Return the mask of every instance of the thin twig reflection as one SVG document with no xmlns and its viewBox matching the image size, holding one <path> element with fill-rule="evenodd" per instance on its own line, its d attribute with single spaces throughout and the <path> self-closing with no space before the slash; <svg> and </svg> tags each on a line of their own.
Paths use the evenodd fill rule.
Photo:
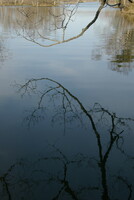
<svg viewBox="0 0 134 200">
<path fill-rule="evenodd" d="M 108 176 L 107 163 L 110 156 L 111 150 L 116 148 L 122 154 L 131 160 L 133 158 L 127 154 L 123 149 L 124 135 L 123 137 L 125 131 L 128 127 L 128 122 L 133 122 L 134 119 L 118 117 L 115 113 L 103 108 L 100 104 L 96 103 L 94 104 L 93 108 L 88 110 L 77 97 L 72 94 L 68 89 L 58 82 L 49 78 L 41 78 L 39 79 L 32 79 L 28 80 L 25 84 L 20 85 L 20 84 L 17 85 L 19 88 L 18 92 L 22 94 L 23 96 L 27 94 L 38 94 L 39 98 L 37 105 L 26 119 L 28 122 L 29 127 L 32 120 L 34 121 L 38 116 L 40 110 L 45 109 L 46 105 L 45 107 L 47 97 L 52 100 L 56 108 L 56 99 L 58 99 L 58 108 L 56 111 L 56 116 L 54 113 L 54 117 L 61 114 L 61 110 L 63 111 L 62 113 L 61 120 L 63 117 L 64 124 L 68 122 L 68 118 L 72 120 L 82 119 L 84 115 L 87 119 L 88 124 L 92 127 L 93 133 L 96 139 L 98 151 L 98 156 L 99 158 L 97 162 L 99 167 L 101 176 L 102 194 L 101 199 L 106 200 L 110 200 L 111 198 L 109 192 Z M 131 199 L 132 194 L 132 190 L 129 183 L 125 186 L 129 189 L 128 199 Z M 43 82 L 47 83 L 46 89 L 39 89 L 38 83 L 42 83 L 41 85 L 43 86 Z M 105 132 L 105 140 L 108 142 L 104 146 L 103 136 Z M 105 129 L 102 134 L 100 127 L 102 124 Z M 119 180 L 125 183 L 125 178 L 121 177 Z M 66 175 L 66 168 L 67 162 L 64 167 L 65 173 Z M 59 103 L 61 105 L 59 108 Z M 64 187 L 60 189 L 62 190 L 64 188 Z M 50 99 L 48 102 L 50 103 Z"/>
</svg>

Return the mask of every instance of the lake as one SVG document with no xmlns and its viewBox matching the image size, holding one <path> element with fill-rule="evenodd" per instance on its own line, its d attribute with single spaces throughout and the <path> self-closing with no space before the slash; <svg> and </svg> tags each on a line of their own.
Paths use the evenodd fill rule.
<svg viewBox="0 0 134 200">
<path fill-rule="evenodd" d="M 117 9 L 112 9 L 105 7 L 101 12 L 97 21 L 82 34 L 82 30 L 92 21 L 100 3 L 94 2 L 92 3 L 84 3 L 77 5 L 61 5 L 58 7 L 0 7 L 0 119 L 1 123 L 0 130 L 0 197 L 3 200 L 102 200 L 134 200 L 134 129 L 134 35 L 133 16 L 124 15 Z"/>
</svg>

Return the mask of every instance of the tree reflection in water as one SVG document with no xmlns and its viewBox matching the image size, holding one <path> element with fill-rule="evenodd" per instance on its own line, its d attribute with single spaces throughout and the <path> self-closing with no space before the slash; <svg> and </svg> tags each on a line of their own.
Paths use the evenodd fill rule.
<svg viewBox="0 0 134 200">
<path fill-rule="evenodd" d="M 86 123 L 92 128 L 94 137 L 96 140 L 96 148 L 98 152 L 98 157 L 91 157 L 82 153 L 77 154 L 72 157 L 66 156 L 63 151 L 58 148 L 54 145 L 49 146 L 52 151 L 48 156 L 41 156 L 35 161 L 28 164 L 24 161 L 22 161 L 10 167 L 8 171 L 0 178 L 1 184 L 6 193 L 8 199 L 12 199 L 12 195 L 14 196 L 13 188 L 17 187 L 17 191 L 24 191 L 30 193 L 34 194 L 35 188 L 40 191 L 43 196 L 39 199 L 47 198 L 48 199 L 90 199 L 88 198 L 105 200 L 116 199 L 125 199 L 130 200 L 134 198 L 133 193 L 133 179 L 131 180 L 130 174 L 133 167 L 134 156 L 128 155 L 124 148 L 125 137 L 125 133 L 128 129 L 129 123 L 134 121 L 134 119 L 118 117 L 116 114 L 102 107 L 100 104 L 96 103 L 93 108 L 88 110 L 77 97 L 72 94 L 66 87 L 54 80 L 47 78 L 42 78 L 38 79 L 33 79 L 29 80 L 22 85 L 18 84 L 19 91 L 23 96 L 27 94 L 36 94 L 39 99 L 37 104 L 35 107 L 26 118 L 29 127 L 32 122 L 36 123 L 41 110 L 46 108 L 47 97 L 49 104 L 53 102 L 54 107 L 57 108 L 54 114 L 54 118 L 58 116 L 58 119 L 63 119 L 65 127 L 69 120 L 67 119 L 83 121 L 86 117 Z M 118 174 L 111 173 L 108 164 L 110 161 L 115 162 L 112 156 L 112 151 L 120 152 L 119 160 L 123 156 L 129 164 L 129 168 L 126 163 L 117 170 Z M 91 180 L 87 180 L 89 171 L 93 172 Z M 122 194 L 118 192 L 120 187 L 126 192 Z M 85 183 L 81 182 L 81 176 L 85 176 Z M 16 167 L 20 167 L 18 171 L 14 172 Z M 24 169 L 26 167 L 26 173 L 20 171 Z M 73 180 L 77 177 L 77 183 Z M 37 199 L 36 195 L 33 199 Z M 27 199 L 23 193 L 25 199 Z M 124 171 L 127 170 L 127 173 Z"/>
<path fill-rule="evenodd" d="M 0 66 L 1 64 L 0 68 L 3 64 L 4 66 L 4 62 L 9 59 L 11 55 L 8 48 L 6 46 L 5 41 L 5 37 L 4 39 L 1 35 L 0 38 Z"/>
<path fill-rule="evenodd" d="M 76 39 L 80 37 L 95 23 L 99 16 L 104 6 L 108 5 L 107 2 L 108 1 L 100 1 L 100 5 L 95 13 L 93 18 L 79 33 L 72 37 L 68 38 L 66 38 L 66 30 L 73 17 L 77 11 L 79 4 L 79 0 L 73 5 L 67 4 L 64 5 L 63 3 L 62 7 L 57 8 L 59 9 L 51 8 L 47 9 L 48 15 L 50 18 L 52 23 L 50 24 L 49 25 L 49 31 L 52 31 L 52 29 L 54 33 L 59 30 L 63 32 L 59 34 L 63 36 L 59 39 L 54 39 L 54 36 L 47 36 L 46 32 L 42 33 L 41 34 L 39 29 L 38 31 L 38 23 L 39 25 L 40 21 L 41 20 L 37 21 L 38 18 L 36 18 L 36 22 L 33 23 L 34 28 L 34 29 L 32 32 L 28 30 L 26 25 L 27 24 L 31 24 L 31 22 L 33 22 L 32 17 L 33 19 L 32 15 L 35 15 L 35 13 L 30 12 L 30 16 L 26 11 L 25 13 L 25 9 L 21 8 L 22 9 L 18 9 L 19 13 L 26 19 L 26 24 L 23 25 L 22 24 L 21 19 L 20 21 L 18 20 L 17 22 L 19 27 L 19 31 L 17 31 L 17 34 L 22 37 L 29 41 L 34 43 L 40 46 L 45 47 L 49 47 L 68 42 Z M 36 13 L 36 15 L 39 16 L 38 14 L 38 10 L 37 8 Z M 55 11 L 58 10 L 58 13 Z"/>
<path fill-rule="evenodd" d="M 106 54 L 106 55 L 110 56 L 110 61 L 109 68 L 114 71 L 120 72 L 126 74 L 133 68 L 134 54 L 133 47 L 134 49 L 134 32 L 132 27 L 134 19 L 133 15 L 129 15 L 121 14 L 118 10 L 114 16 L 112 22 L 114 31 L 106 33 L 109 36 L 102 39 L 105 40 L 104 48 L 102 45 L 99 53 L 99 46 L 97 49 L 93 49 L 93 59 L 97 60 L 98 59 L 100 60 L 102 56 Z M 49 47 L 60 44 L 68 42 L 76 39 L 80 37 L 95 23 L 99 16 L 102 10 L 107 3 L 102 1 L 97 11 L 95 12 L 94 17 L 80 32 L 72 37 L 67 38 L 66 33 L 67 29 L 78 9 L 79 3 L 72 7 L 68 6 L 64 6 L 58 10 L 58 13 L 56 13 L 56 10 L 52 9 L 49 10 L 49 17 L 51 18 L 51 22 L 49 25 L 49 31 L 56 33 L 59 31 L 62 36 L 60 39 L 55 39 L 55 36 L 47 36 L 47 32 L 41 33 L 38 29 L 38 23 L 33 23 L 34 27 L 34 31 L 29 31 L 19 22 L 19 28 L 18 35 L 21 36 L 27 40 L 43 47 Z M 26 18 L 27 24 L 31 24 L 32 15 L 28 16 L 24 9 L 20 9 L 19 12 Z M 104 17 L 106 18 L 107 14 L 107 10 Z"/>
<path fill-rule="evenodd" d="M 8 14 L 6 8 L 1 8 L 1 16 L 2 24 L 4 21 L 4 27 L 6 28 L 13 27 L 17 34 L 18 35 L 31 42 L 42 47 L 49 47 L 57 45 L 71 41 L 76 39 L 82 36 L 96 21 L 99 17 L 102 10 L 107 4 L 104 0 L 100 5 L 96 11 L 94 11 L 94 15 L 92 20 L 78 33 L 74 34 L 74 36 L 68 36 L 68 29 L 75 17 L 79 7 L 79 3 L 72 5 L 63 5 L 58 7 L 34 8 L 25 7 L 21 7 L 17 9 L 11 8 L 8 9 Z M 107 55 L 110 57 L 109 68 L 114 71 L 120 72 L 126 74 L 133 69 L 134 53 L 134 39 L 133 23 L 134 19 L 133 15 L 125 15 L 118 11 L 111 14 L 115 17 L 112 17 L 111 29 L 113 31 L 107 31 L 105 38 L 103 33 L 102 35 L 104 43 L 102 48 L 98 47 L 93 49 L 93 54 L 92 58 L 96 60 L 100 60 L 103 56 Z M 104 12 L 105 14 L 101 16 L 103 21 L 103 17 L 106 19 L 109 15 L 109 10 Z M 73 26 L 75 30 L 75 22 Z"/>
<path fill-rule="evenodd" d="M 134 66 L 133 64 L 134 60 L 134 31 L 133 26 L 134 16 L 132 15 L 127 15 L 116 12 L 114 18 L 113 16 L 112 25 L 112 31 L 107 33 L 108 35 L 108 37 L 104 39 L 105 41 L 103 48 L 101 46 L 101 50 L 98 46 L 94 51 L 93 49 L 93 59 L 98 60 L 96 59 L 100 60 L 104 53 L 105 54 L 109 56 L 110 56 L 110 60 L 109 67 L 112 71 L 116 71 L 124 74 L 128 74 L 128 72 L 130 72 Z M 100 53 L 99 51 L 100 49 Z"/>
<path fill-rule="evenodd" d="M 110 68 L 114 71 L 120 72 L 126 74 L 130 71 L 131 71 L 133 67 L 134 55 L 134 31 L 132 27 L 131 29 L 134 19 L 134 17 L 132 16 L 128 16 L 124 15 L 123 17 L 122 15 L 122 20 L 118 21 L 117 23 L 116 19 L 114 24 L 116 28 L 117 27 L 121 30 L 122 35 L 119 34 L 117 30 L 112 36 L 112 41 L 110 42 L 115 49 L 115 53 L 113 54 L 112 55 L 111 66 Z M 115 44 L 115 39 L 113 38 L 117 38 L 117 44 Z"/>
</svg>

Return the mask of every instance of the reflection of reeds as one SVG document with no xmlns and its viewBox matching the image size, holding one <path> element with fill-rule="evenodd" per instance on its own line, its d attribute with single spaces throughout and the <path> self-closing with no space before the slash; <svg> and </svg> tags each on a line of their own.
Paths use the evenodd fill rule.
<svg viewBox="0 0 134 200">
<path fill-rule="evenodd" d="M 72 0 L 74 1 L 68 0 L 0 0 L 0 5 L 4 5 L 2 6 L 7 5 L 25 5 L 40 6 L 54 6 L 63 2 L 70 3 L 75 3 L 79 1 L 77 0 Z M 92 0 L 81 0 L 78 2 L 89 2 Z"/>
<path fill-rule="evenodd" d="M 134 61 L 134 32 L 133 28 L 134 16 L 132 15 L 128 15 L 122 12 L 116 11 L 118 12 L 112 13 L 112 19 L 109 15 L 110 11 L 103 14 L 104 19 L 108 18 L 111 19 L 107 22 L 110 24 L 111 22 L 111 26 L 113 30 L 114 31 L 108 31 L 107 34 L 107 38 L 106 36 L 104 40 L 104 35 L 102 35 L 104 42 L 105 40 L 103 47 L 99 48 L 98 47 L 92 51 L 92 58 L 95 60 L 101 60 L 102 56 L 106 54 L 110 59 L 109 67 L 112 71 L 116 71 L 124 74 L 128 74 L 134 67 L 133 63 Z"/>
<path fill-rule="evenodd" d="M 0 22 L 2 29 L 7 30 L 12 29 L 18 32 L 21 30 L 25 30 L 27 32 L 36 32 L 40 30 L 41 30 L 42 35 L 44 30 L 47 35 L 47 32 L 50 32 L 51 27 L 54 23 L 55 22 L 57 26 L 58 26 L 59 22 L 59 18 L 55 18 L 55 21 L 53 15 L 61 16 L 63 11 L 63 9 L 62 8 L 48 7 L 40 8 L 36 9 L 35 7 L 15 8 L 17 7 L 0 7 Z M 55 13 L 52 15 L 53 14 L 50 13 Z"/>
<path fill-rule="evenodd" d="M 42 5 L 47 6 L 47 4 L 52 5 L 53 5 L 59 1 L 57 0 L 53 1 L 55 0 L 48 0 L 50 1 L 46 0 L 30 0 L 32 1 L 26 0 L 1 0 L 0 3 L 2 5 L 30 5 L 35 6 Z"/>
<path fill-rule="evenodd" d="M 128 14 L 134 14 L 134 3 L 132 4 L 133 3 L 129 4 L 123 9 L 123 13 Z"/>
</svg>

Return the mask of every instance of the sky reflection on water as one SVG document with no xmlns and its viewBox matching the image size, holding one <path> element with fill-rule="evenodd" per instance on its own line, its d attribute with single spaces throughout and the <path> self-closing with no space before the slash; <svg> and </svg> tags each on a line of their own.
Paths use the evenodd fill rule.
<svg viewBox="0 0 134 200">
<path fill-rule="evenodd" d="M 40 37 L 40 34 L 46 37 L 61 40 L 63 39 L 63 27 L 61 26 L 63 21 L 63 8 L 38 8 L 38 13 L 35 8 L 23 8 L 1 7 L 1 17 L 0 24 L 1 28 L 0 49 L 0 59 L 1 63 L 0 72 L 0 119 L 1 123 L 0 130 L 0 155 L 1 159 L 0 180 L 1 185 L 0 194 L 2 200 L 11 199 L 63 199 L 77 199 L 81 200 L 94 199 L 133 199 L 133 189 L 134 185 L 133 180 L 134 156 L 133 142 L 134 138 L 133 129 L 133 124 L 134 114 L 133 110 L 134 94 L 134 73 L 133 69 L 134 63 L 134 43 L 132 19 L 128 19 L 124 17 L 117 11 L 104 9 L 96 23 L 87 30 L 83 36 L 69 42 L 47 48 L 39 46 L 32 40 L 37 41 L 42 44 L 49 44 L 48 40 Z M 78 34 L 82 28 L 86 26 L 93 17 L 97 8 L 98 4 L 92 3 L 90 4 L 81 4 L 76 11 L 68 25 L 65 31 L 65 37 L 69 38 Z M 30 17 L 28 20 L 25 15 L 27 12 Z M 62 16 L 55 19 L 55 15 Z"/>
</svg>

